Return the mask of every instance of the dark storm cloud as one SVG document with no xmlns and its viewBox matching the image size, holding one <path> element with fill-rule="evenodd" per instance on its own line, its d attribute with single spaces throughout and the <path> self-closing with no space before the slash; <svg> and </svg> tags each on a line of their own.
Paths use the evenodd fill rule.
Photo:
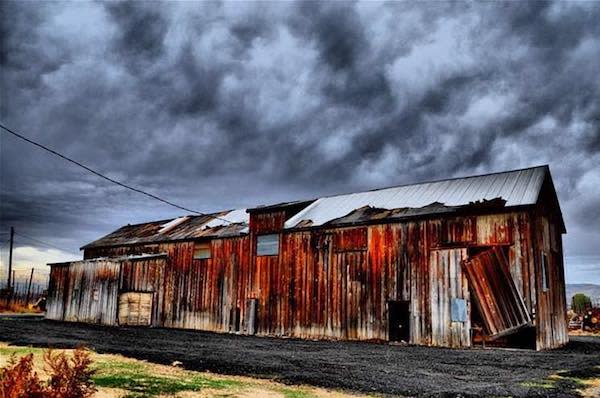
<svg viewBox="0 0 600 398">
<path fill-rule="evenodd" d="M 600 7 L 594 3 L 340 3 L 299 2 L 293 3 L 156 3 L 124 2 L 74 4 L 1 2 L 2 121 L 20 131 L 118 179 L 140 186 L 187 206 L 206 211 L 281 201 L 424 180 L 550 163 L 569 228 L 566 244 L 568 254 L 600 255 L 594 243 L 600 235 L 592 220 L 600 211 L 600 78 Z M 1 135 L 2 225 L 14 224 L 47 240 L 58 239 L 72 249 L 123 223 L 170 217 L 180 213 L 106 184 L 9 137 Z"/>
<path fill-rule="evenodd" d="M 118 26 L 118 31 L 117 38 L 114 42 L 115 51 L 128 61 L 132 59 L 144 58 L 150 61 L 155 59 L 163 54 L 163 45 L 164 37 L 168 27 L 166 22 L 158 9 L 150 9 L 145 6 L 145 3 L 137 2 L 117 2 L 106 4 L 106 9 Z"/>
</svg>

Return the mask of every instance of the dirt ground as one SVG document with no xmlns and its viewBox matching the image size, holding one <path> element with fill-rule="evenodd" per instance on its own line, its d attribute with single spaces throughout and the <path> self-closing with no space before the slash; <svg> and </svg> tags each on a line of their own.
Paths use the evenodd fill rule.
<svg viewBox="0 0 600 398">
<path fill-rule="evenodd" d="M 461 350 L 366 343 L 309 341 L 267 338 L 167 329 L 115 328 L 27 319 L 1 318 L 0 323 L 0 340 L 10 344 L 44 347 L 70 348 L 85 345 L 101 353 L 115 353 L 162 364 L 180 361 L 186 369 L 271 379 L 288 384 L 304 384 L 350 391 L 391 395 L 420 396 L 580 396 L 577 390 L 582 387 L 581 381 L 600 378 L 600 337 L 574 337 L 567 347 L 555 351 L 539 352 L 522 350 L 478 349 Z"/>
</svg>

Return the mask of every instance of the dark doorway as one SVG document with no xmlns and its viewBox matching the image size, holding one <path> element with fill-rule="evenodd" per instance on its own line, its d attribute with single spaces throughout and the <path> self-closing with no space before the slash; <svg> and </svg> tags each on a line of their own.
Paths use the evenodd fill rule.
<svg viewBox="0 0 600 398">
<path fill-rule="evenodd" d="M 389 341 L 402 341 L 409 342 L 410 336 L 410 326 L 409 305 L 409 301 L 388 301 L 389 325 Z"/>
</svg>

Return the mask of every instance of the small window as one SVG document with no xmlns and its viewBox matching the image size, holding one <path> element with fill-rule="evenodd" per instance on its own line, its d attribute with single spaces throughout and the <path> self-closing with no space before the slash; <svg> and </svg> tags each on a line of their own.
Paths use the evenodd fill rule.
<svg viewBox="0 0 600 398">
<path fill-rule="evenodd" d="M 541 252 L 541 257 L 542 287 L 543 291 L 545 291 L 549 290 L 549 283 L 548 264 L 548 260 L 547 256 L 545 252 Z"/>
<path fill-rule="evenodd" d="M 275 234 L 270 234 L 268 235 L 262 235 L 257 237 L 256 255 L 259 256 L 278 255 L 279 247 L 279 235 Z"/>
<path fill-rule="evenodd" d="M 194 247 L 194 250 L 193 259 L 210 259 L 211 257 L 210 243 L 196 243 Z"/>
<path fill-rule="evenodd" d="M 451 301 L 451 322 L 467 322 L 467 304 L 465 299 L 453 298 Z"/>
<path fill-rule="evenodd" d="M 99 299 L 99 290 L 97 289 L 93 289 L 93 293 L 92 296 L 94 301 L 98 301 Z"/>
</svg>

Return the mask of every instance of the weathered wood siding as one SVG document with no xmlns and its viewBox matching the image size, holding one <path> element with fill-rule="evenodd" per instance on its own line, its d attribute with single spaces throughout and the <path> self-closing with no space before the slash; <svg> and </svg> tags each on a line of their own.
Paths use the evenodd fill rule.
<svg viewBox="0 0 600 398">
<path fill-rule="evenodd" d="M 167 262 L 167 258 L 152 258 L 150 259 L 134 260 L 124 261 L 120 262 L 120 266 L 119 289 L 120 293 L 133 292 L 139 292 L 152 293 L 152 304 L 151 325 L 156 326 L 162 325 L 163 323 L 161 318 L 164 312 L 164 307 L 166 304 L 164 298 L 164 275 Z"/>
<path fill-rule="evenodd" d="M 562 251 L 562 237 L 554 220 L 545 215 L 540 215 L 536 218 L 535 227 L 535 243 L 534 247 L 536 260 L 537 307 L 536 314 L 536 341 L 538 350 L 555 348 L 568 343 L 568 327 L 566 317 L 566 305 L 564 271 Z M 543 278 L 542 257 L 545 253 L 547 261 L 547 289 L 543 288 L 542 284 Z"/>
<path fill-rule="evenodd" d="M 122 265 L 119 281 L 120 291 L 154 291 L 152 325 L 224 332 L 239 329 L 235 319 L 240 319 L 239 330 L 243 332 L 254 329 L 242 323 L 244 319 L 252 319 L 246 307 L 249 299 L 257 301 L 257 333 L 262 335 L 328 339 L 388 340 L 388 301 L 410 301 L 410 342 L 414 344 L 459 347 L 470 346 L 470 320 L 472 305 L 469 285 L 459 263 L 478 251 L 501 246 L 508 254 L 509 272 L 528 312 L 538 327 L 538 348 L 547 348 L 562 344 L 565 340 L 559 332 L 547 332 L 554 326 L 563 327 L 561 322 L 564 294 L 560 232 L 554 227 L 544 228 L 544 221 L 529 210 L 489 214 L 458 216 L 342 228 L 330 226 L 299 231 L 281 231 L 286 217 L 283 211 L 251 215 L 250 232 L 247 236 L 211 240 L 211 259 L 193 260 L 194 241 L 86 249 L 84 258 L 166 252 L 167 260 L 163 265 L 135 263 Z M 53 266 L 49 316 L 60 319 L 61 303 L 69 302 L 59 291 L 73 289 L 58 268 Z M 539 248 L 544 247 L 552 253 L 550 245 L 555 248 L 552 263 L 554 293 L 540 293 Z M 268 233 L 279 233 L 279 255 L 256 256 L 256 237 Z M 450 308 L 453 299 L 466 299 L 468 320 L 464 322 L 452 322 Z"/>
<path fill-rule="evenodd" d="M 63 320 L 66 303 L 66 299 L 70 288 L 68 284 L 69 280 L 68 277 L 69 263 L 62 264 L 57 264 L 51 265 L 47 297 L 46 312 L 45 316 L 47 319 L 58 320 Z"/>
<path fill-rule="evenodd" d="M 62 272 L 67 273 L 63 277 L 68 288 L 64 290 L 62 300 L 62 316 L 59 307 L 51 309 L 50 312 L 58 319 L 70 321 L 102 324 L 107 325 L 116 325 L 116 316 L 118 289 L 119 263 L 108 261 L 89 261 L 72 263 L 67 266 L 60 266 Z M 53 301 L 51 306 L 59 301 Z"/>
<path fill-rule="evenodd" d="M 430 298 L 432 331 L 431 336 L 431 344 L 435 346 L 466 347 L 471 346 L 470 331 L 471 324 L 469 317 L 465 322 L 451 320 L 451 304 L 453 299 L 464 299 L 467 303 L 467 314 L 470 313 L 470 299 L 467 279 L 461 269 L 461 262 L 467 258 L 467 250 L 463 249 L 453 249 L 431 250 L 430 255 Z"/>
</svg>

